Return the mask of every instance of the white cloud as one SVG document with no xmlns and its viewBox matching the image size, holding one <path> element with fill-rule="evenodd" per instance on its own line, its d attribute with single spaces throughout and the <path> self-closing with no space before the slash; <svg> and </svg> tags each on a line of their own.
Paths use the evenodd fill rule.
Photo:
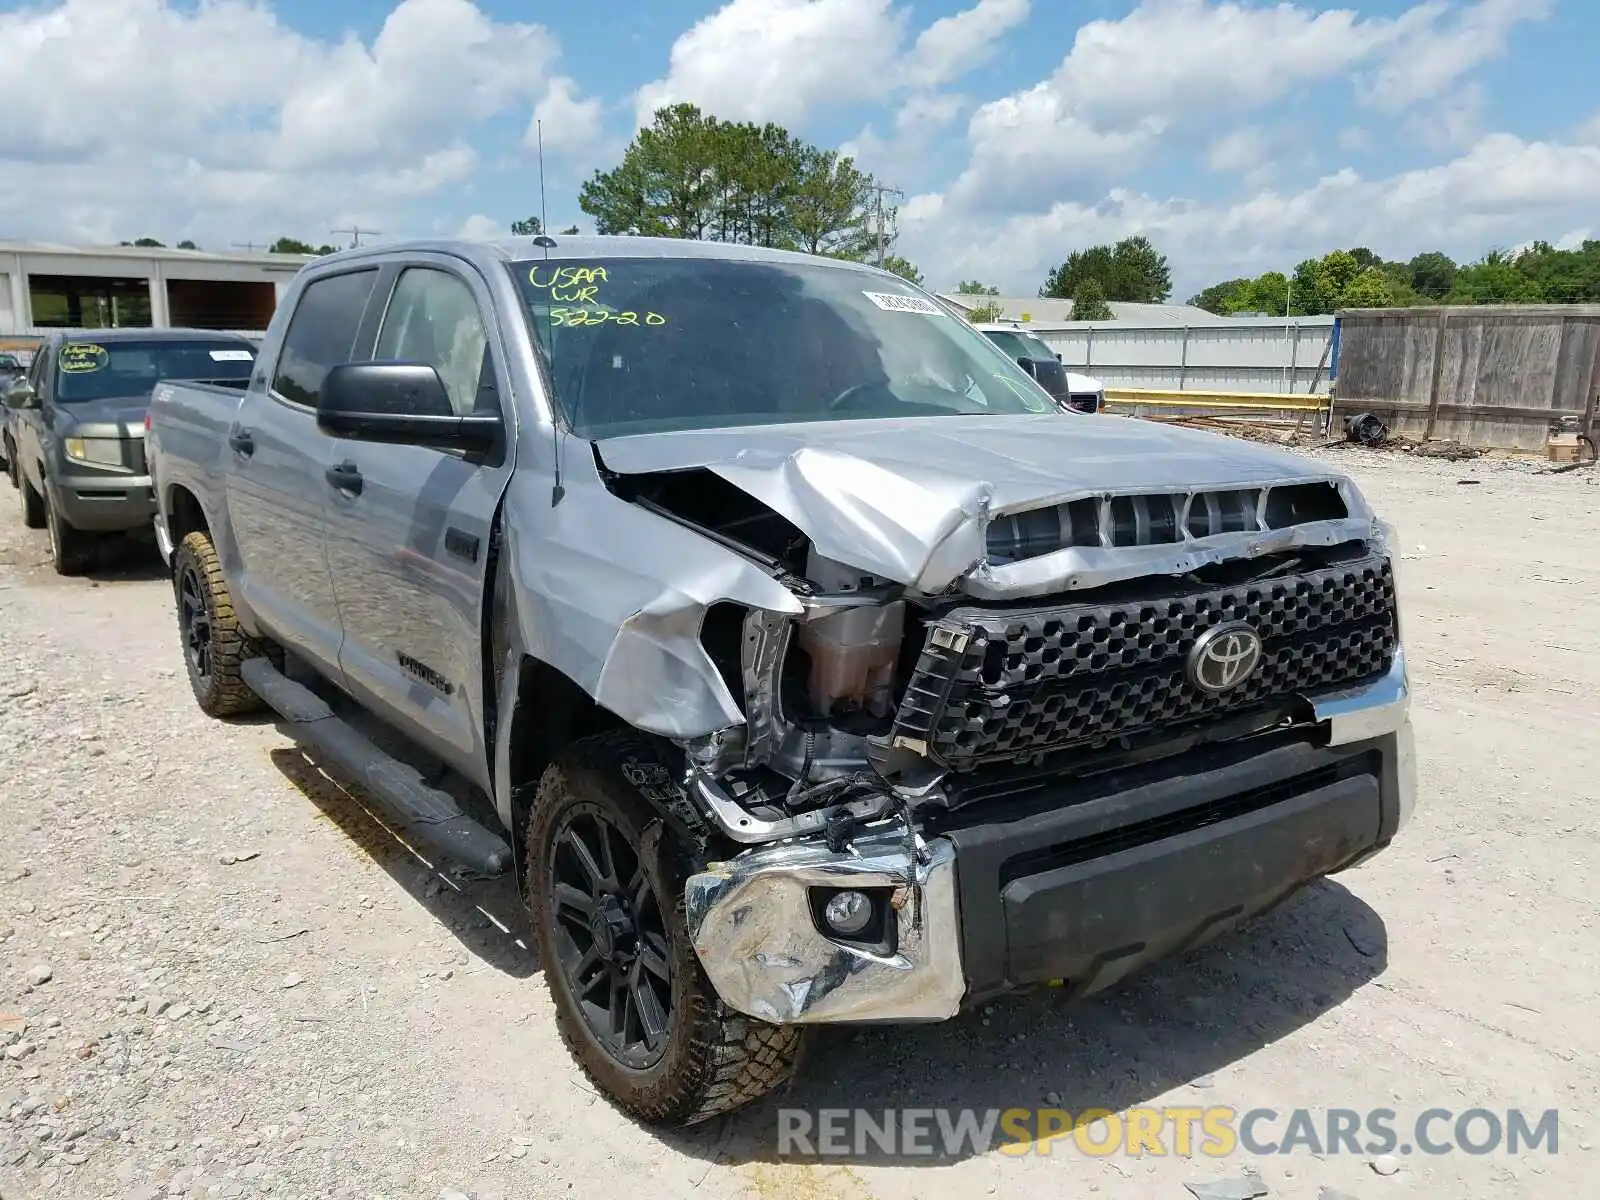
<svg viewBox="0 0 1600 1200">
<path fill-rule="evenodd" d="M 469 139 L 478 123 L 508 108 L 527 110 L 548 91 L 557 44 L 540 25 L 495 22 L 468 0 L 398 0 L 369 46 L 351 35 L 333 43 L 309 37 L 281 23 L 266 4 L 235 0 L 61 0 L 53 5 L 0 13 L 0 44 L 8 48 L 6 103 L 0 106 L 0 201 L 14 235 L 103 242 L 150 232 L 212 245 L 289 233 L 321 242 L 332 225 L 384 226 L 409 200 L 469 181 L 480 161 Z"/>
<path fill-rule="evenodd" d="M 603 133 L 602 104 L 598 98 L 582 96 L 576 81 L 564 75 L 551 79 L 547 90 L 535 107 L 524 138 L 524 146 L 531 150 L 537 146 L 542 125 L 543 148 L 548 155 L 571 156 L 594 150 Z"/>
<path fill-rule="evenodd" d="M 1600 146 L 1530 141 L 1500 132 L 1484 137 L 1465 153 L 1438 165 L 1406 171 L 1387 178 L 1369 179 L 1348 168 L 1332 172 L 1299 191 L 1263 190 L 1233 203 L 1201 204 L 1179 197 L 1165 200 L 1118 188 L 1091 202 L 1061 201 L 1040 212 L 981 220 L 951 217 L 948 199 L 939 195 L 919 196 L 901 208 L 902 252 L 922 263 L 938 262 L 949 282 L 978 273 L 1009 290 L 1031 291 L 1067 250 L 1139 232 L 1149 235 L 1174 264 L 1179 298 L 1219 278 L 1290 267 L 1300 259 L 1338 245 L 1366 245 L 1389 257 L 1403 258 L 1436 247 L 1470 259 L 1495 244 L 1516 244 L 1555 228 L 1581 229 L 1600 202 Z"/>
<path fill-rule="evenodd" d="M 462 223 L 457 231 L 456 236 L 479 240 L 502 238 L 508 236 L 508 227 L 497 219 L 483 214 L 473 214 Z"/>
<path fill-rule="evenodd" d="M 1212 126 L 1228 115 L 1260 108 L 1291 92 L 1342 77 L 1406 34 L 1427 15 L 1417 8 L 1394 18 L 1361 18 L 1349 10 L 1316 11 L 1287 2 L 1264 8 L 1227 0 L 1145 0 L 1123 18 L 1091 21 L 1078 29 L 1070 50 L 1048 79 L 979 107 L 969 125 L 972 161 L 953 191 L 965 201 L 994 205 L 1058 195 L 1063 184 L 1075 187 L 1079 196 L 1090 194 L 1103 171 L 1141 164 L 1165 137 Z"/>
<path fill-rule="evenodd" d="M 532 103 L 545 89 L 547 72 L 557 53 L 553 38 L 539 25 L 494 23 L 469 0 L 403 0 L 388 17 L 370 49 L 352 39 L 323 54 L 318 69 L 301 72 L 282 106 L 275 158 L 286 165 L 303 167 L 322 163 L 381 160 L 394 140 L 405 146 L 453 140 L 462 125 L 481 121 L 517 101 Z"/>
<path fill-rule="evenodd" d="M 1028 18 L 1030 0 L 976 0 L 972 7 L 932 23 L 908 46 L 909 10 L 895 7 L 893 0 L 730 0 L 677 38 L 671 49 L 667 76 L 640 87 L 635 98 L 637 123 L 648 126 L 657 107 L 687 101 L 724 119 L 769 121 L 797 127 L 818 110 L 866 101 L 881 101 L 908 90 L 931 90 L 953 82 L 990 58 L 998 41 Z"/>
<path fill-rule="evenodd" d="M 1447 92 L 1475 67 L 1504 53 L 1509 34 L 1516 25 L 1544 18 L 1550 12 L 1550 0 L 1480 0 L 1463 8 L 1446 11 L 1442 5 L 1427 5 L 1417 11 L 1427 19 L 1415 22 L 1365 90 L 1371 104 L 1391 113 Z"/>
<path fill-rule="evenodd" d="M 1243 126 L 1214 140 L 1208 149 L 1206 157 L 1207 166 L 1214 172 L 1234 174 L 1250 172 L 1261 166 L 1267 159 L 1270 151 L 1268 138 L 1259 127 Z"/>
<path fill-rule="evenodd" d="M 893 71 L 906 18 L 886 0 L 732 0 L 678 37 L 671 50 L 668 76 L 638 89 L 637 120 L 648 126 L 657 107 L 688 101 L 728 120 L 770 120 L 791 126 L 800 123 L 813 108 L 881 96 Z"/>
<path fill-rule="evenodd" d="M 979 0 L 973 7 L 936 21 L 919 35 L 911 52 L 906 77 L 917 86 L 935 87 L 959 78 L 989 59 L 998 40 L 1027 19 L 1030 9 L 1029 0 Z"/>
</svg>

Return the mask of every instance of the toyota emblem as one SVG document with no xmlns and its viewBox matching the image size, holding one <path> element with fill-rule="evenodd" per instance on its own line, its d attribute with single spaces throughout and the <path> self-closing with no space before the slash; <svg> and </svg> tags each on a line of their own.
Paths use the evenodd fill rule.
<svg viewBox="0 0 1600 1200">
<path fill-rule="evenodd" d="M 1247 681 L 1255 672 L 1262 654 L 1262 642 L 1255 630 L 1247 624 L 1235 623 L 1216 626 L 1203 634 L 1195 643 L 1188 660 L 1188 677 L 1195 687 L 1209 695 L 1220 695 L 1235 689 Z"/>
</svg>

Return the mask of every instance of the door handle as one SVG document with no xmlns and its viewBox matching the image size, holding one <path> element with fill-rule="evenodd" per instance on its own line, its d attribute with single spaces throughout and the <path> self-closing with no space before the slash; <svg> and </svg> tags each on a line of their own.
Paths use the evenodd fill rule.
<svg viewBox="0 0 1600 1200">
<path fill-rule="evenodd" d="M 363 484 L 363 477 L 353 460 L 346 460 L 327 469 L 325 476 L 330 485 L 339 490 L 353 495 L 360 494 Z"/>
<path fill-rule="evenodd" d="M 244 429 L 236 429 L 228 436 L 228 444 L 235 453 L 247 457 L 254 453 L 255 447 L 252 431 Z"/>
</svg>

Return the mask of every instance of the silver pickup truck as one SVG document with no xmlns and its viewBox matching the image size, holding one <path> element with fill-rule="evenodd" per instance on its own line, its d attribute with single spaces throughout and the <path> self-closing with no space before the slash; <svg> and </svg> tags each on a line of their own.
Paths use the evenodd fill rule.
<svg viewBox="0 0 1600 1200">
<path fill-rule="evenodd" d="M 758 1097 L 793 1072 L 805 1028 L 816 1023 L 941 1021 L 990 996 L 1038 984 L 1086 994 L 1227 929 L 1386 846 L 1412 813 L 1415 775 L 1390 534 L 1351 482 L 1295 455 L 1200 432 L 1064 409 L 1007 353 L 914 286 L 870 267 L 763 249 L 677 240 L 543 237 L 502 243 L 432 241 L 337 253 L 304 269 L 273 319 L 246 391 L 168 383 L 154 394 L 147 449 L 190 679 L 200 706 L 217 717 L 270 705 L 309 751 L 353 779 L 412 847 L 463 872 L 517 874 L 564 1041 L 597 1086 L 633 1115 L 665 1126 L 702 1120 Z M 374 717 L 400 738 L 369 739 Z"/>
</svg>

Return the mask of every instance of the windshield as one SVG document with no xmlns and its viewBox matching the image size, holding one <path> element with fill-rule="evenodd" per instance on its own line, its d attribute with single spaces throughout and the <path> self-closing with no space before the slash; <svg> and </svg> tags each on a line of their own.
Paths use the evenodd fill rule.
<svg viewBox="0 0 1600 1200">
<path fill-rule="evenodd" d="M 0 370 L 5 370 L 19 372 L 22 370 L 20 362 L 12 355 L 8 353 L 0 353 Z"/>
<path fill-rule="evenodd" d="M 906 284 L 850 268 L 780 262 L 647 258 L 580 262 L 533 261 L 511 264 L 564 414 L 579 436 L 595 439 L 647 432 L 812 421 L 967 414 L 1017 414 L 1055 411 L 1047 393 L 969 325 Z"/>
<path fill-rule="evenodd" d="M 247 343 L 220 338 L 216 340 L 72 341 L 62 344 L 57 363 L 56 401 L 66 404 L 147 394 L 162 380 L 212 381 L 224 383 L 249 380 L 256 353 Z"/>
<path fill-rule="evenodd" d="M 1013 357 L 1026 357 L 1036 362 L 1057 362 L 1056 356 L 1043 341 L 1031 335 L 1018 332 L 999 330 L 989 330 L 984 333 L 994 343 Z"/>
</svg>

